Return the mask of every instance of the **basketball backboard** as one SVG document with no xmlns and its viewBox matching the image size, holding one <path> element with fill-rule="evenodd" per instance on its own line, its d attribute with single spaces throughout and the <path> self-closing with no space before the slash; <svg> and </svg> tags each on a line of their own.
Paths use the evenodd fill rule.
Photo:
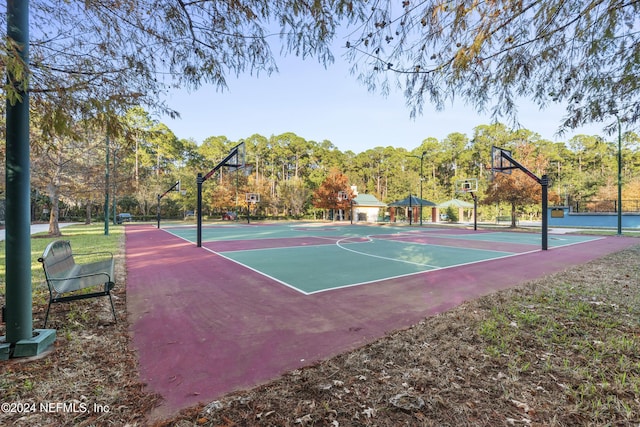
<svg viewBox="0 0 640 427">
<path fill-rule="evenodd" d="M 255 204 L 260 202 L 260 194 L 256 193 L 246 193 L 246 202 L 249 203 Z"/>
<path fill-rule="evenodd" d="M 511 158 L 511 151 L 500 148 L 501 147 L 492 146 L 491 153 L 492 164 L 491 165 L 491 171 L 494 173 L 499 172 L 507 174 L 511 174 L 512 169 L 515 168 L 513 164 L 502 155 L 505 153 Z"/>
<path fill-rule="evenodd" d="M 472 193 L 478 191 L 478 178 L 470 178 L 468 179 L 463 179 L 455 181 L 455 193 Z"/>
<path fill-rule="evenodd" d="M 230 153 L 231 156 L 225 165 L 231 169 L 229 170 L 235 170 L 244 168 L 246 164 L 246 151 L 245 142 L 243 141 L 232 149 Z"/>
<path fill-rule="evenodd" d="M 176 189 L 175 189 L 179 194 L 183 196 L 186 195 L 187 191 L 181 187 L 181 181 L 179 180 L 178 179 L 177 184 Z"/>
</svg>

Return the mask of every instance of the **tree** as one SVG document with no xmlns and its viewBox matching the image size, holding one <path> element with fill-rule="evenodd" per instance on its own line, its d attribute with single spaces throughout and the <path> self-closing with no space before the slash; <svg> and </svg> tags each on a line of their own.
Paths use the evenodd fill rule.
<svg viewBox="0 0 640 427">
<path fill-rule="evenodd" d="M 447 221 L 450 222 L 458 222 L 459 218 L 458 217 L 458 212 L 456 208 L 452 205 L 449 205 L 446 209 Z"/>
<path fill-rule="evenodd" d="M 393 162 L 392 158 L 395 151 L 398 151 L 392 147 L 375 147 L 357 155 L 354 160 L 354 164 L 356 168 L 356 172 L 363 184 L 365 191 L 375 194 L 384 199 L 388 192 L 388 183 L 390 170 L 393 166 Z"/>
<path fill-rule="evenodd" d="M 324 65 L 334 60 L 329 47 L 338 24 L 355 16 L 349 1 L 324 0 L 308 3 L 295 0 L 261 0 L 225 2 L 214 0 L 184 2 L 180 0 L 69 1 L 60 4 L 46 0 L 30 0 L 30 64 L 23 64 L 18 53 L 23 48 L 9 40 L 0 56 L 0 71 L 12 70 L 16 76 L 21 76 L 20 88 L 29 88 L 32 107 L 47 119 L 42 131 L 53 134 L 73 130 L 68 124 L 82 117 L 114 116 L 135 105 L 142 105 L 176 116 L 177 112 L 168 107 L 163 94 L 172 87 L 194 89 L 205 83 L 225 89 L 228 74 L 269 74 L 277 70 L 270 40 L 278 42 L 283 53 L 316 58 Z M 19 93 L 12 85 L 4 85 L 5 95 L 12 102 L 18 101 Z M 6 7 L 0 11 L 0 25 L 6 29 Z"/>
<path fill-rule="evenodd" d="M 341 170 L 345 170 L 351 162 L 349 154 L 343 153 L 328 140 L 323 141 L 315 144 L 311 156 L 310 172 L 307 177 L 309 185 L 312 189 L 318 188 L 333 168 L 337 168 Z"/>
<path fill-rule="evenodd" d="M 585 122 L 606 120 L 616 114 L 622 121 L 634 123 L 638 120 L 638 62 L 640 39 L 635 23 L 640 11 L 640 3 L 596 0 L 536 0 L 528 3 L 510 0 L 487 1 L 447 0 L 404 1 L 401 8 L 393 1 L 357 2 L 346 0 L 320 0 L 308 3 L 295 0 L 262 0 L 223 2 L 212 0 L 186 2 L 177 0 L 71 1 L 63 7 L 45 0 L 31 0 L 30 64 L 21 64 L 18 53 L 21 47 L 9 41 L 1 55 L 0 69 L 21 77 L 18 87 L 29 88 L 33 107 L 45 120 L 42 125 L 43 132 L 55 133 L 74 130 L 70 124 L 82 117 L 92 116 L 104 122 L 134 105 L 144 105 L 176 116 L 162 95 L 173 86 L 191 90 L 208 83 L 224 91 L 229 74 L 277 72 L 274 47 L 282 53 L 315 58 L 325 66 L 333 61 L 331 44 L 341 26 L 353 25 L 346 47 L 356 75 L 372 89 L 387 92 L 395 82 L 402 86 L 415 115 L 427 101 L 442 109 L 447 100 L 462 99 L 482 110 L 491 109 L 496 116 L 509 115 L 515 118 L 518 98 L 527 96 L 543 108 L 554 101 L 568 104 L 563 127 L 576 127 Z M 14 103 L 19 96 L 13 85 L 4 85 L 7 100 Z M 112 136 L 118 133 L 118 121 L 110 121 Z M 0 13 L 0 20 L 6 29 L 6 13 Z"/>
<path fill-rule="evenodd" d="M 488 204 L 493 203 L 507 202 L 510 206 L 511 210 L 511 227 L 516 228 L 517 211 L 517 207 L 524 204 L 537 203 L 541 202 L 541 190 L 540 185 L 522 172 L 517 170 L 509 175 L 498 173 L 494 179 L 491 186 L 488 188 L 486 196 L 482 203 Z"/>
<path fill-rule="evenodd" d="M 283 170 L 282 179 L 287 180 L 293 177 L 298 179 L 301 174 L 301 170 L 308 166 L 308 157 L 311 146 L 308 141 L 292 132 L 288 132 L 271 138 L 273 144 L 281 149 L 282 155 L 280 159 L 282 162 L 281 166 Z"/>
<path fill-rule="evenodd" d="M 104 190 L 104 158 L 103 143 L 89 130 L 85 130 L 85 137 L 81 140 L 75 140 L 68 136 L 62 136 L 39 147 L 35 150 L 32 162 L 33 180 L 36 187 L 44 190 L 49 195 L 49 234 L 53 236 L 60 236 L 59 221 L 59 204 L 61 199 L 77 205 L 81 203 L 89 206 L 100 197 Z M 89 216 L 86 223 L 90 222 Z"/>
<path fill-rule="evenodd" d="M 332 169 L 329 175 L 318 189 L 314 192 L 313 201 L 313 206 L 320 209 L 346 210 L 350 208 L 350 201 L 355 197 L 349 185 L 347 176 L 336 169 Z M 343 191 L 347 193 L 347 199 L 338 200 L 338 194 Z"/>
<path fill-rule="evenodd" d="M 468 162 L 465 160 L 466 148 L 469 141 L 466 135 L 456 132 L 450 134 L 441 142 L 442 152 L 442 159 L 440 165 L 438 174 L 441 178 L 443 184 L 450 194 L 454 193 L 455 180 L 459 178 L 463 173 L 462 177 L 466 177 L 463 170 Z"/>
<path fill-rule="evenodd" d="M 612 144 L 608 143 L 600 136 L 586 135 L 577 135 L 570 139 L 568 144 L 572 154 L 572 173 L 568 180 L 567 184 L 573 188 L 573 193 L 577 195 L 581 198 L 589 199 L 597 193 L 599 187 L 605 184 L 608 176 L 615 170 Z"/>
<path fill-rule="evenodd" d="M 416 158 L 425 153 L 423 160 L 422 170 L 423 174 L 423 198 L 428 199 L 434 199 L 443 192 L 440 186 L 437 171 L 442 159 L 442 147 L 440 143 L 436 138 L 431 137 L 423 140 L 420 146 L 414 151 L 413 156 L 416 171 L 420 174 L 420 160 Z M 397 200 L 405 196 L 406 190 L 401 193 L 396 194 L 393 200 Z"/>
<path fill-rule="evenodd" d="M 267 156 L 268 148 L 268 139 L 262 135 L 254 134 L 245 139 L 246 149 L 246 160 L 247 164 L 252 165 L 252 173 L 255 174 L 255 178 L 256 182 L 261 182 L 265 180 L 265 160 Z"/>
<path fill-rule="evenodd" d="M 232 175 L 227 174 L 213 185 L 210 193 L 209 200 L 210 200 L 207 206 L 211 213 L 211 210 L 221 212 L 231 209 L 236 210 L 238 203 L 238 191 L 235 184 L 235 179 Z"/>
<path fill-rule="evenodd" d="M 542 194 L 540 184 L 520 170 L 516 169 L 510 174 L 497 173 L 492 183 L 487 190 L 486 196 L 482 203 L 488 204 L 493 203 L 507 202 L 510 206 L 511 210 L 511 227 L 516 228 L 517 211 L 517 207 L 522 205 L 540 202 Z M 518 156 L 517 161 L 530 171 L 540 176 L 542 171 L 546 168 L 548 161 L 544 155 L 535 152 L 535 147 L 532 143 L 523 142 L 517 146 L 517 152 Z"/>
<path fill-rule="evenodd" d="M 278 198 L 285 214 L 286 215 L 291 215 L 295 217 L 301 217 L 304 213 L 305 204 L 308 202 L 308 198 L 309 192 L 300 178 L 293 178 L 280 182 L 277 187 Z"/>
<path fill-rule="evenodd" d="M 396 84 L 403 87 L 413 115 L 421 113 L 425 103 L 429 102 L 441 109 L 448 100 L 461 99 L 481 111 L 491 110 L 495 118 L 506 114 L 515 120 L 519 98 L 529 98 L 542 108 L 557 101 L 566 104 L 566 115 L 561 124 L 562 128 L 574 128 L 589 122 L 611 120 L 616 113 L 622 121 L 635 123 L 640 116 L 638 105 L 640 90 L 638 83 L 640 44 L 640 34 L 637 30 L 637 18 L 640 14 L 640 3 L 636 1 L 570 0 L 533 0 L 528 2 L 509 0 L 481 1 L 455 0 L 426 0 L 421 2 L 403 1 L 401 9 L 395 2 L 362 3 L 358 12 L 366 16 L 362 28 L 352 33 L 346 45 L 353 70 L 370 89 L 386 92 Z M 612 131 L 615 127 L 615 120 L 608 126 Z"/>
</svg>

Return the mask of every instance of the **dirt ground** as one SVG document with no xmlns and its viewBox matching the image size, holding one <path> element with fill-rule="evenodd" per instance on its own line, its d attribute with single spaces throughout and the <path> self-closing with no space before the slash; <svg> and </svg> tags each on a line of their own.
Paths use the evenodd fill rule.
<svg viewBox="0 0 640 427">
<path fill-rule="evenodd" d="M 96 299 L 55 306 L 51 326 L 59 330 L 53 350 L 33 361 L 14 359 L 0 364 L 1 413 L 0 425 L 35 426 L 326 426 L 583 426 L 640 426 L 640 245 L 630 249 L 462 305 L 365 346 L 304 369 L 297 370 L 252 389 L 234 393 L 184 411 L 167 420 L 150 420 L 148 416 L 161 397 L 147 393 L 137 376 L 136 354 L 130 350 L 124 286 L 117 289 L 115 302 L 120 322 L 113 326 L 107 299 Z M 34 301 L 34 318 L 42 319 L 46 306 L 45 300 Z"/>
</svg>

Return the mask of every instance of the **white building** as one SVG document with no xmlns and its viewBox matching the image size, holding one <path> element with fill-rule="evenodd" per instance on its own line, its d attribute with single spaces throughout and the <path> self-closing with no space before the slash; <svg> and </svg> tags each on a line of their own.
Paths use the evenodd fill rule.
<svg viewBox="0 0 640 427">
<path fill-rule="evenodd" d="M 387 206 L 385 203 L 381 202 L 374 196 L 370 194 L 358 194 L 353 201 L 353 222 L 377 222 L 381 216 L 381 210 L 384 211 Z"/>
</svg>

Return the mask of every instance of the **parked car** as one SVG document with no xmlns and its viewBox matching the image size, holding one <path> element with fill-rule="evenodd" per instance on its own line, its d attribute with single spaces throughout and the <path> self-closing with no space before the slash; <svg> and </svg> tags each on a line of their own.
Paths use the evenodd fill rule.
<svg viewBox="0 0 640 427">
<path fill-rule="evenodd" d="M 222 220 L 236 220 L 237 218 L 237 214 L 236 212 L 228 211 L 222 214 Z"/>
<path fill-rule="evenodd" d="M 132 220 L 132 215 L 129 213 L 119 213 L 116 218 L 116 222 L 117 224 L 121 224 L 124 222 L 131 222 Z"/>
</svg>

